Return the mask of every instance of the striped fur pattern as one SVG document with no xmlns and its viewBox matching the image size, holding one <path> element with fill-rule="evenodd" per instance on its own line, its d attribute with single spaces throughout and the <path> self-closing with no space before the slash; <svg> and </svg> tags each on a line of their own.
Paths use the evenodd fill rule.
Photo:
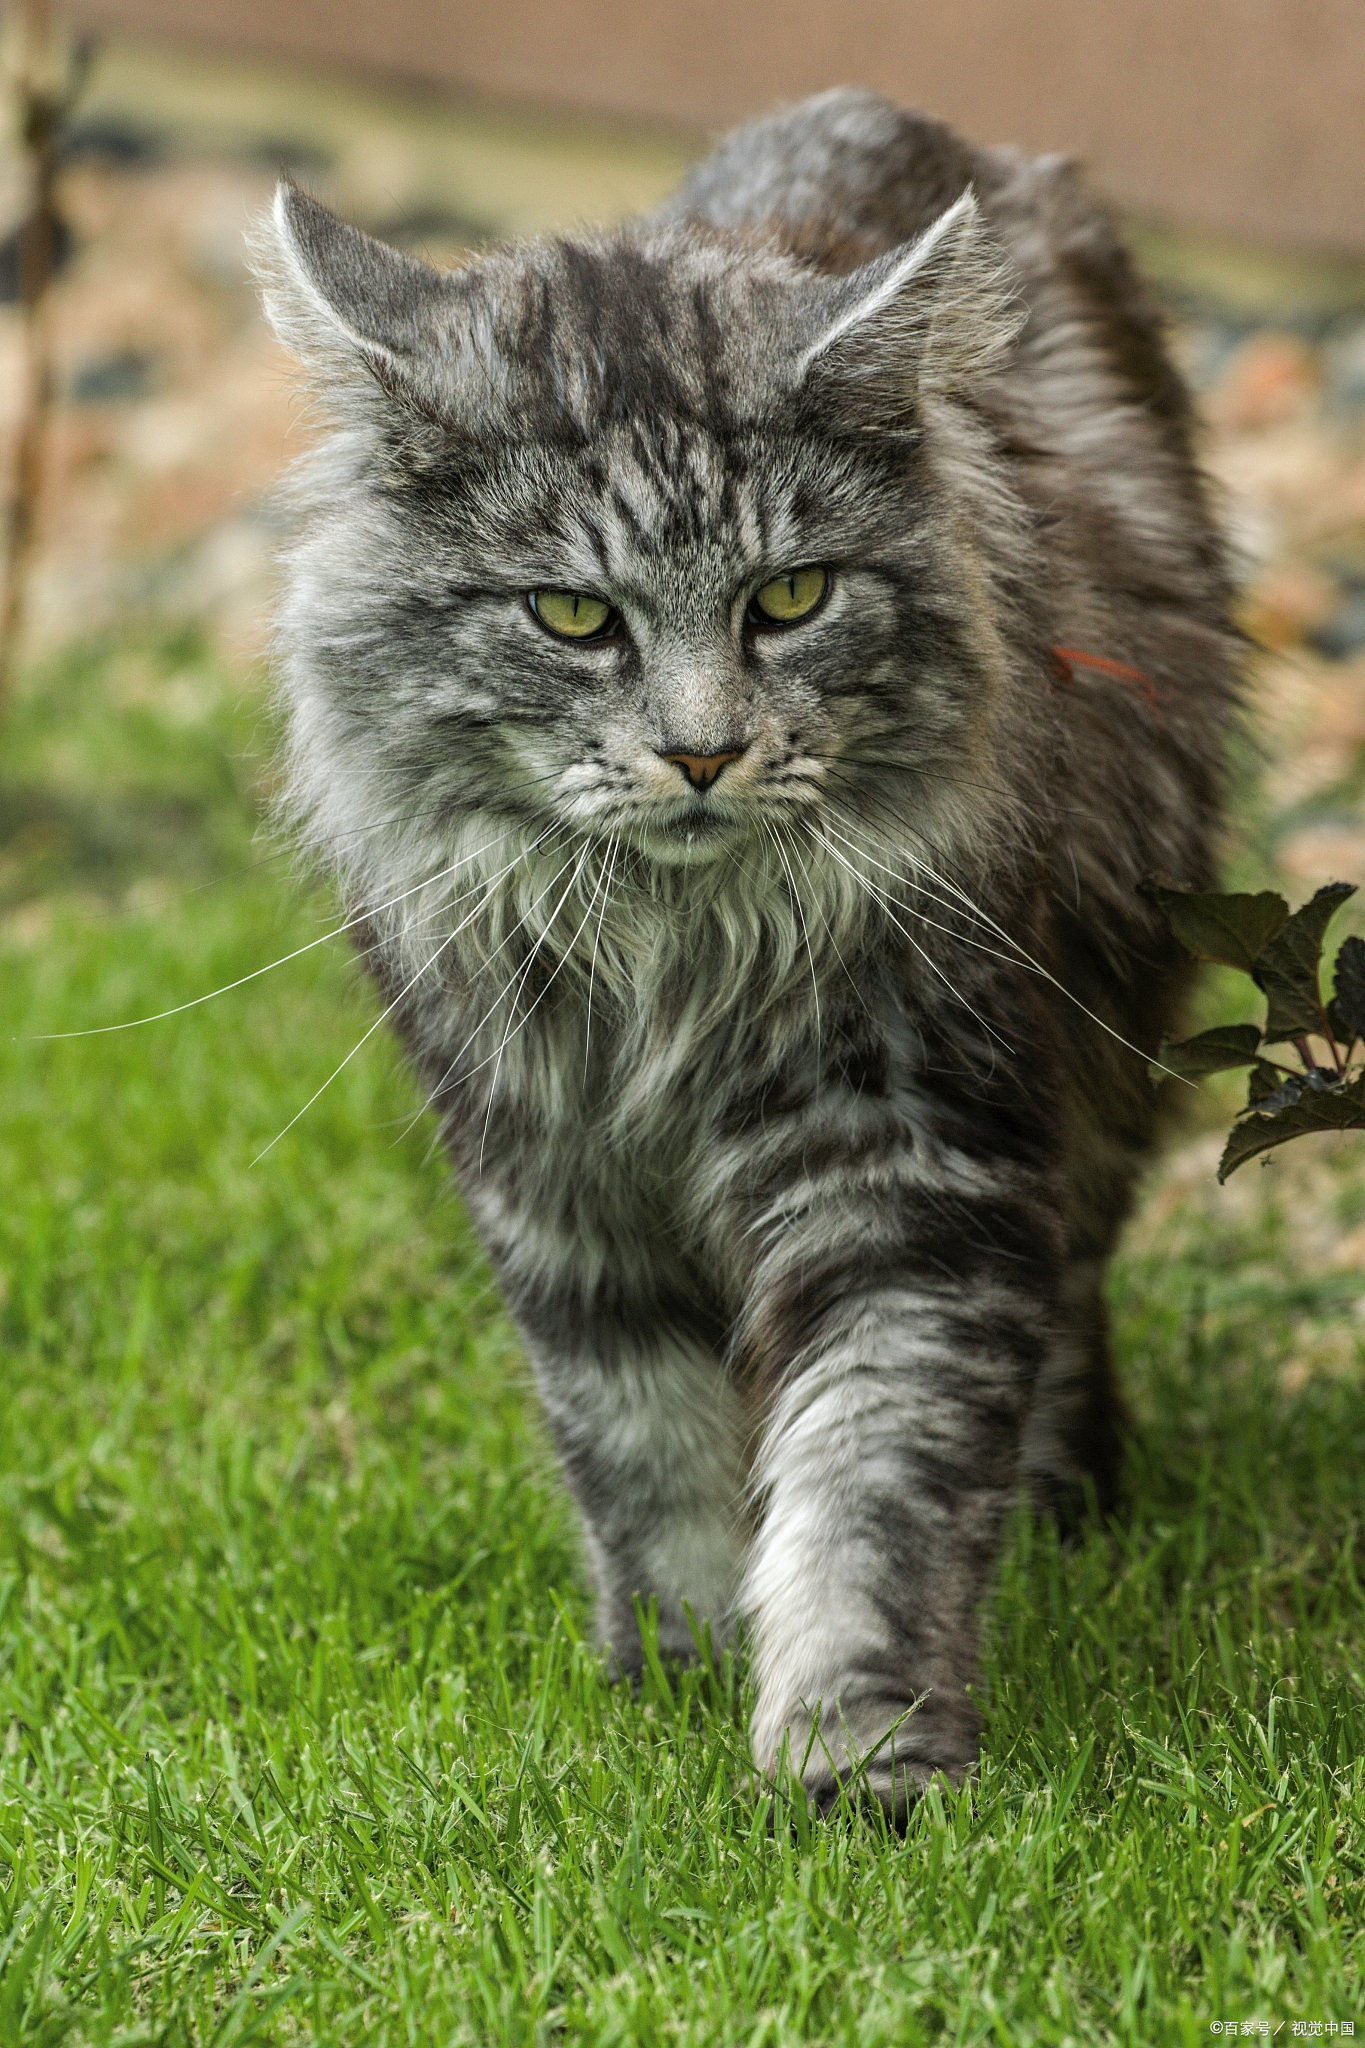
<svg viewBox="0 0 1365 2048">
<path fill-rule="evenodd" d="M 696 1625 L 747 1626 L 757 1678 L 754 1758 L 763 1773 L 790 1762 L 823 1805 L 852 1770 L 898 1816 L 935 1772 L 960 1780 L 977 1754 L 977 1619 L 1009 1503 L 1022 1482 L 1057 1507 L 1114 1492 L 1118 1438 L 1101 1280 L 1154 1127 L 1144 1060 L 1176 1015 L 1184 974 L 1136 889 L 1148 872 L 1209 882 L 1223 734 L 1236 694 L 1224 564 L 1191 454 L 1189 404 L 1109 221 L 1066 162 L 970 149 L 942 127 L 862 93 L 834 92 L 736 133 L 655 217 L 491 252 L 446 275 L 379 246 L 287 187 L 259 238 L 268 312 L 309 369 L 335 428 L 303 469 L 281 626 L 293 821 L 338 879 L 527 1346 L 584 1527 L 605 1641 L 622 1672 L 640 1667 L 634 1602 L 656 1600 L 664 1649 L 688 1657 Z M 593 592 L 620 617 L 609 637 L 575 644 L 548 635 L 526 602 L 537 587 Z M 759 631 L 749 601 L 766 580 L 808 563 L 828 569 L 828 597 L 807 621 Z M 1149 678 L 1146 693 L 1048 652 L 1088 648 Z M 665 756 L 740 753 L 705 790 Z"/>
</svg>

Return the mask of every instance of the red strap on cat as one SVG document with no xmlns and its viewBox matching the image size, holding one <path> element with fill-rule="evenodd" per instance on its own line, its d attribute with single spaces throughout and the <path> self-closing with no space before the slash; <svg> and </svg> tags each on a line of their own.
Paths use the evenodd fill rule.
<svg viewBox="0 0 1365 2048">
<path fill-rule="evenodd" d="M 1094 669 L 1132 686 L 1142 695 L 1154 714 L 1159 713 L 1160 697 L 1155 685 L 1144 673 L 1114 660 L 1073 648 L 1053 646 L 1049 651 L 1053 659 L 1054 670 L 1060 680 L 1068 684 L 1074 681 L 1074 667 L 1078 665 Z"/>
</svg>

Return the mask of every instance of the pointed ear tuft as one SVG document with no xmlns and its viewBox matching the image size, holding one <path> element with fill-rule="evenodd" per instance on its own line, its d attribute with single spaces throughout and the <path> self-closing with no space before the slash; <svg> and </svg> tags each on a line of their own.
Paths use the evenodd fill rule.
<svg viewBox="0 0 1365 2048">
<path fill-rule="evenodd" d="M 392 395 L 414 397 L 423 386 L 422 355 L 434 347 L 440 314 L 451 307 L 456 289 L 448 277 L 342 222 L 291 183 L 281 182 L 269 212 L 259 220 L 251 238 L 251 250 L 266 313 L 280 339 L 314 369 L 355 383 L 361 369 Z"/>
<path fill-rule="evenodd" d="M 828 306 L 829 322 L 802 354 L 798 367 L 801 380 L 828 397 L 851 428 L 892 430 L 910 424 L 918 399 L 959 394 L 1000 364 L 1025 319 L 1006 257 L 969 188 L 915 243 L 871 262 L 842 279 Z"/>
</svg>

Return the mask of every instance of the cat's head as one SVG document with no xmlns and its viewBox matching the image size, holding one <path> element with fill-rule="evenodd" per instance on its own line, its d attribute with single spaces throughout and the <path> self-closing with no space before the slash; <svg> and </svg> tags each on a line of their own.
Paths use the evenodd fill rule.
<svg viewBox="0 0 1365 2048">
<path fill-rule="evenodd" d="M 766 827 L 834 816 L 877 830 L 885 817 L 961 818 L 964 788 L 980 788 L 1002 678 L 995 581 L 1012 529 L 986 440 L 963 404 L 1018 329 L 998 250 L 968 193 L 918 241 L 842 275 L 817 271 L 762 243 L 660 221 L 498 250 L 445 274 L 371 240 L 286 185 L 259 240 L 268 312 L 339 428 L 316 459 L 282 624 L 303 800 L 325 840 L 387 815 L 437 822 L 477 815 L 624 841 L 658 863 L 712 862 Z"/>
</svg>

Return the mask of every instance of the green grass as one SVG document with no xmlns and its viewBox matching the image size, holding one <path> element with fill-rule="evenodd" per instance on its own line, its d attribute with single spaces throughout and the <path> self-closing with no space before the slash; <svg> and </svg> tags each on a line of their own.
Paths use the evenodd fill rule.
<svg viewBox="0 0 1365 2048">
<path fill-rule="evenodd" d="M 1350 1275 L 1302 1268 L 1284 1207 L 1206 1208 L 1141 1235 L 1114 1279 L 1122 1364 L 1137 1416 L 1128 1517 L 1069 1551 L 1021 1520 L 992 1609 L 980 1784 L 958 1798 L 931 1796 L 901 1843 L 867 1819 L 767 1824 L 745 1772 L 743 1671 L 728 1661 L 632 1697 L 600 1673 L 573 1528 L 525 1390 L 519 1354 L 395 1056 L 379 1034 L 262 1164 L 251 1165 L 375 1014 L 338 945 L 162 1026 L 64 1043 L 34 1039 L 183 1002 L 326 929 L 327 906 L 252 847 L 252 771 L 263 734 L 190 642 L 106 650 L 47 672 L 12 713 L 0 779 L 9 910 L 0 973 L 0 2042 L 652 2043 L 1207 2042 L 1212 2021 L 1365 2020 L 1365 1603 L 1358 1569 L 1365 1401 Z M 1361 1168 L 1348 1161 L 1330 1197 L 1349 1221 L 1365 1213 Z M 1338 1365 L 1284 1378 L 1285 1362 L 1327 1344 Z"/>
</svg>

